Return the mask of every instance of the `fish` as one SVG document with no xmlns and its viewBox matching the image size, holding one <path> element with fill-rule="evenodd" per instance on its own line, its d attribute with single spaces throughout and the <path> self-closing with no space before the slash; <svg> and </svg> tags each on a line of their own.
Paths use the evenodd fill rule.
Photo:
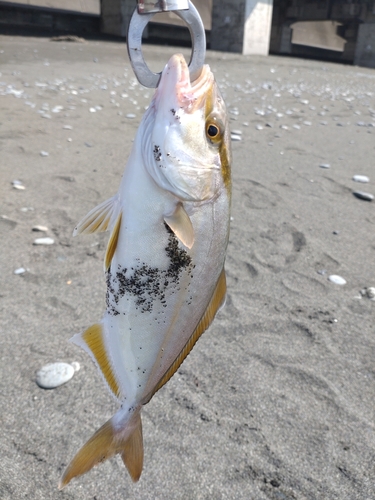
<svg viewBox="0 0 375 500">
<path fill-rule="evenodd" d="M 141 410 L 174 374 L 225 302 L 226 294 L 225 260 L 229 236 L 231 200 L 231 158 L 230 135 L 225 104 L 209 65 L 205 64 L 198 78 L 191 83 L 187 64 L 182 54 L 175 54 L 169 60 L 162 72 L 160 82 L 139 126 L 117 194 L 90 211 L 74 229 L 73 235 L 110 231 L 110 235 L 104 259 L 104 268 L 107 286 L 105 311 L 102 319 L 81 333 L 74 335 L 71 341 L 86 351 L 95 363 L 106 385 L 119 405 L 119 410 L 83 446 L 69 463 L 59 483 L 60 490 L 74 478 L 88 472 L 91 468 L 117 454 L 121 456 L 133 482 L 138 481 L 142 472 L 144 455 L 141 416 Z"/>
</svg>

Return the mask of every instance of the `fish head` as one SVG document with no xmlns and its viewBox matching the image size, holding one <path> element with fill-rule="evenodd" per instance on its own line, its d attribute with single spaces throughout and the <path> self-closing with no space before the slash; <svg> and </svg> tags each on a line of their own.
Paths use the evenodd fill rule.
<svg viewBox="0 0 375 500">
<path fill-rule="evenodd" d="M 223 188 L 230 189 L 230 166 L 231 162 L 230 135 L 225 104 L 209 66 L 204 64 L 200 75 L 195 81 L 191 82 L 187 63 L 181 53 L 172 56 L 163 71 L 159 85 L 155 93 L 150 109 L 151 124 L 148 128 L 148 143 L 144 149 L 146 157 L 145 163 L 150 174 L 161 188 L 170 192 L 183 201 L 205 202 L 215 198 Z"/>
</svg>

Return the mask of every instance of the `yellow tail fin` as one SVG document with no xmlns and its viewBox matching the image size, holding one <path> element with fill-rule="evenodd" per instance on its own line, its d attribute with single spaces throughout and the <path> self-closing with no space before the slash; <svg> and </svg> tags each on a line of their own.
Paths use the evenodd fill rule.
<svg viewBox="0 0 375 500">
<path fill-rule="evenodd" d="M 59 489 L 64 488 L 73 478 L 84 474 L 96 465 L 119 453 L 131 477 L 134 482 L 138 481 L 141 475 L 143 464 L 143 443 L 141 417 L 139 411 L 136 411 L 127 423 L 125 427 L 120 430 L 116 430 L 113 424 L 113 418 L 106 422 L 87 442 L 76 454 L 66 469 L 58 485 Z"/>
</svg>

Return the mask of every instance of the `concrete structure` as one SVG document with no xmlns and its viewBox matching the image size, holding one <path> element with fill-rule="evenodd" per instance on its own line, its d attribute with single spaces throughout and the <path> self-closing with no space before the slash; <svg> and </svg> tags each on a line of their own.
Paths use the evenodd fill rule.
<svg viewBox="0 0 375 500">
<path fill-rule="evenodd" d="M 39 33 L 78 33 L 85 36 L 89 34 L 95 34 L 99 32 L 100 28 L 100 0 L 11 0 L 13 1 L 0 0 L 0 30 L 5 33 L 12 32 L 13 29 L 20 30 L 25 34 L 29 30 L 36 31 Z"/>
<path fill-rule="evenodd" d="M 358 0 L 354 1 L 330 0 L 275 0 L 271 35 L 270 52 L 277 54 L 290 54 L 303 57 L 311 57 L 361 65 L 375 68 L 375 0 Z"/>
<path fill-rule="evenodd" d="M 357 41 L 354 59 L 354 64 L 360 66 L 375 67 L 375 23 L 366 23 L 360 25 L 359 28 Z"/>
<path fill-rule="evenodd" d="M 249 54 L 268 55 L 270 42 L 273 0 L 243 0 L 239 1 L 231 0 L 218 0 L 213 3 L 211 41 L 210 47 L 215 50 L 219 50 Z"/>
<path fill-rule="evenodd" d="M 132 14 L 136 5 L 135 1 L 123 0 L 101 0 L 101 31 L 104 33 L 124 37 L 127 35 L 127 30 L 130 20 Z"/>
<path fill-rule="evenodd" d="M 209 38 L 210 48 L 214 50 L 220 50 L 245 54 L 256 54 L 267 55 L 269 51 L 269 43 L 271 31 L 272 9 L 272 0 L 192 0 L 202 18 L 206 31 L 211 30 Z M 134 0 L 102 0 L 102 32 L 126 37 L 128 23 L 135 6 Z M 163 35 L 162 29 L 152 28 L 154 23 L 166 23 L 178 26 L 183 26 L 182 21 L 172 14 L 161 14 L 154 17 L 154 22 L 150 23 L 148 34 L 156 36 Z"/>
<path fill-rule="evenodd" d="M 247 54 L 286 54 L 304 57 L 311 57 L 361 65 L 375 68 L 375 0 L 192 0 L 201 15 L 206 32 L 208 47 L 212 49 Z M 40 28 L 52 32 L 92 34 L 102 33 L 126 38 L 128 25 L 136 4 L 136 0 L 0 0 L 0 29 L 5 30 L 10 26 Z M 158 42 L 164 41 L 173 44 L 191 44 L 190 34 L 183 21 L 172 13 L 165 13 L 156 15 L 147 26 L 143 34 L 145 39 Z"/>
<path fill-rule="evenodd" d="M 100 0 L 4 0 L 0 2 L 1 3 L 15 6 L 59 10 L 57 11 L 74 12 L 99 16 L 100 14 Z"/>
</svg>

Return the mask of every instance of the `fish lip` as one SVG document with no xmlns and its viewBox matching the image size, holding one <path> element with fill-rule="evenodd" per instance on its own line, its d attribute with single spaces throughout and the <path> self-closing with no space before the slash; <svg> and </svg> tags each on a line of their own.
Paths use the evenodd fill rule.
<svg viewBox="0 0 375 500">
<path fill-rule="evenodd" d="M 173 82 L 174 90 L 178 103 L 181 108 L 189 109 L 189 111 L 193 111 L 203 105 L 203 100 L 213 83 L 214 78 L 209 66 L 207 64 L 203 65 L 201 72 L 198 78 L 191 83 L 189 69 L 183 54 L 176 54 L 171 57 L 164 70 L 159 87 L 159 92 L 168 91 L 172 91 L 168 84 L 168 80 Z"/>
</svg>

